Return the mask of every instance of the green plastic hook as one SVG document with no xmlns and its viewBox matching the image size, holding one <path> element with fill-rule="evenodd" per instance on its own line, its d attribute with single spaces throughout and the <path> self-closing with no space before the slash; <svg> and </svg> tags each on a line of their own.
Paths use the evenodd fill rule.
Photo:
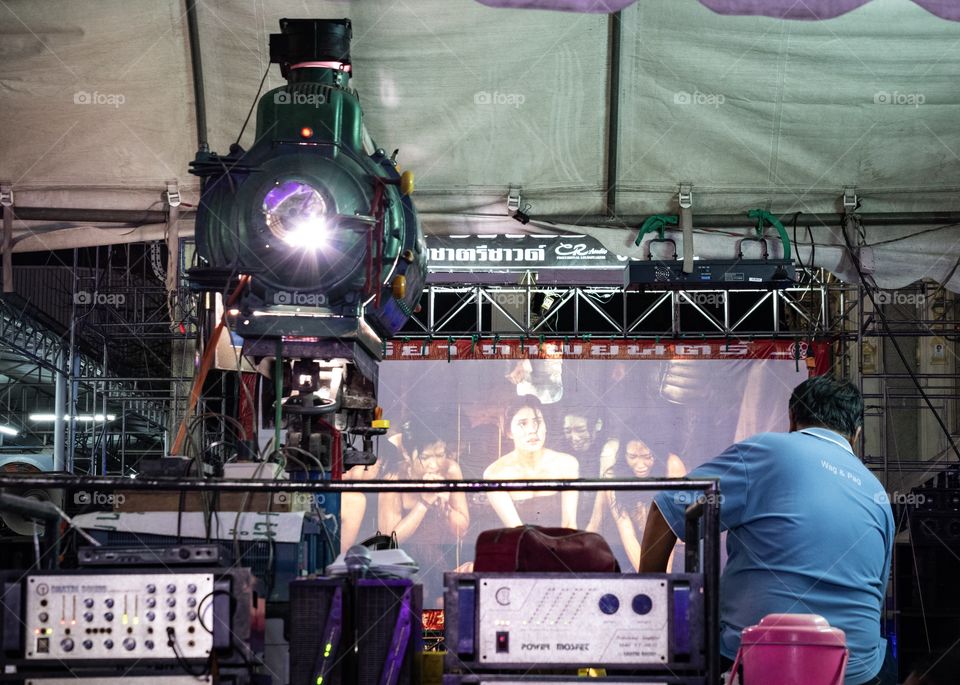
<svg viewBox="0 0 960 685">
<path fill-rule="evenodd" d="M 758 237 L 762 238 L 765 232 L 764 222 L 768 223 L 775 228 L 778 232 L 783 245 L 783 251 L 784 259 L 790 260 L 792 253 L 790 239 L 784 226 L 775 216 L 766 210 L 758 209 L 748 210 L 748 217 L 758 220 L 756 230 Z"/>
<path fill-rule="evenodd" d="M 635 245 L 639 247 L 643 238 L 647 233 L 656 232 L 660 240 L 664 240 L 665 236 L 664 232 L 667 225 L 678 225 L 680 218 L 676 215 L 658 215 L 649 216 L 644 222 L 635 240 Z"/>
</svg>

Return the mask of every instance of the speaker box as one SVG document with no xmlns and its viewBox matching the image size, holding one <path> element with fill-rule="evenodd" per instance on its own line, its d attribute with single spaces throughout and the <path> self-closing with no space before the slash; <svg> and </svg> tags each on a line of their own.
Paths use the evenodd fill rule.
<svg viewBox="0 0 960 685">
<path fill-rule="evenodd" d="M 301 580 L 290 583 L 290 685 L 317 685 L 321 676 L 323 685 L 413 685 L 418 682 L 417 658 L 422 649 L 422 587 L 406 579 L 363 579 L 353 580 L 325 578 Z"/>
<path fill-rule="evenodd" d="M 378 685 L 382 683 L 395 683 L 399 685 L 413 685 L 419 682 L 418 674 L 414 673 L 417 656 L 423 649 L 422 604 L 422 586 L 405 579 L 365 579 L 357 581 L 355 589 L 355 605 L 354 612 L 358 662 L 356 684 L 361 685 Z"/>
<path fill-rule="evenodd" d="M 349 627 L 345 625 L 346 612 L 344 606 L 349 594 L 348 584 L 344 580 L 322 578 L 299 580 L 290 583 L 289 636 L 289 663 L 290 685 L 315 685 L 323 674 L 323 684 L 336 685 L 348 682 L 344 678 L 345 662 L 351 655 L 346 646 Z"/>
</svg>

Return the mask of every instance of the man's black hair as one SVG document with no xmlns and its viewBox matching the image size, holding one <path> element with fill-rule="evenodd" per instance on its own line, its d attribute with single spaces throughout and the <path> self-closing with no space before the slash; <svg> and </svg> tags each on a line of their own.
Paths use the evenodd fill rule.
<svg viewBox="0 0 960 685">
<path fill-rule="evenodd" d="M 821 426 L 838 432 L 851 438 L 862 423 L 863 400 L 859 391 L 852 383 L 825 375 L 811 378 L 798 385 L 794 390 L 789 401 L 789 411 L 794 421 L 801 426 Z"/>
</svg>

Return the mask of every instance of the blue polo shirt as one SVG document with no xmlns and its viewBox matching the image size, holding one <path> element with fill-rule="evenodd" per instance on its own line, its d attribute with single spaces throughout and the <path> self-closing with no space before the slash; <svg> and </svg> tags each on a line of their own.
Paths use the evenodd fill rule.
<svg viewBox="0 0 960 685">
<path fill-rule="evenodd" d="M 883 486 L 858 459 L 843 436 L 822 427 L 790 433 L 763 433 L 734 445 L 689 474 L 689 478 L 720 478 L 722 530 L 726 530 L 728 560 L 720 581 L 721 653 L 732 660 L 739 646 L 741 631 L 771 613 L 817 613 L 845 632 L 850 655 L 844 685 L 858 685 L 878 675 L 885 655 L 886 642 L 880 635 L 881 610 L 886 592 L 894 535 L 893 517 Z M 683 540 L 685 507 L 698 495 L 691 492 L 662 492 L 654 499 L 671 529 Z"/>
</svg>

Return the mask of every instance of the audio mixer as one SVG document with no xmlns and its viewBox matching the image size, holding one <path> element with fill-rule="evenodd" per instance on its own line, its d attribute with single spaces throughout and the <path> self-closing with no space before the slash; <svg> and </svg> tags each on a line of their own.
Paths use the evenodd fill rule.
<svg viewBox="0 0 960 685">
<path fill-rule="evenodd" d="M 72 662 L 78 660 L 207 659 L 213 647 L 214 574 L 208 572 L 186 573 L 155 573 L 31 575 L 27 577 L 24 590 L 25 658 L 29 661 L 46 660 Z"/>
</svg>

